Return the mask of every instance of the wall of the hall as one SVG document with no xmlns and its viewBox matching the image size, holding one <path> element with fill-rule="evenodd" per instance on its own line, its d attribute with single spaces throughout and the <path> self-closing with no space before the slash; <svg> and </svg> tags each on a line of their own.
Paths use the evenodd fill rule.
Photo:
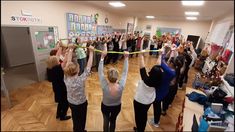
<svg viewBox="0 0 235 132">
<path fill-rule="evenodd" d="M 176 28 L 181 28 L 181 32 L 185 39 L 187 38 L 187 35 L 194 35 L 201 36 L 201 42 L 199 45 L 200 49 L 201 48 L 204 46 L 204 42 L 208 33 L 209 29 L 210 29 L 211 21 L 187 21 L 181 20 L 183 21 L 177 20 L 157 20 L 159 19 L 151 20 L 146 20 L 140 19 L 138 22 L 138 29 L 143 31 L 146 32 L 150 32 L 151 34 L 151 36 L 156 34 L 157 27 L 161 27 Z M 152 26 L 151 30 L 146 30 L 146 25 L 150 25 Z"/>
<path fill-rule="evenodd" d="M 228 12 L 223 15 L 212 20 L 212 23 L 210 31 L 212 31 L 217 23 L 222 23 L 223 22 L 230 21 L 232 26 L 234 23 L 234 11 L 232 10 Z"/>
<path fill-rule="evenodd" d="M 70 12 L 72 13 L 76 13 L 82 15 L 89 15 L 98 13 L 99 14 L 98 23 L 100 25 L 110 25 L 114 28 L 121 29 L 126 29 L 128 21 L 129 22 L 134 23 L 134 18 L 132 17 L 125 17 L 110 13 L 100 8 L 89 5 L 87 3 L 76 1 L 68 1 L 70 2 L 62 1 L 1 1 L 1 24 L 4 25 L 24 25 L 26 24 L 14 23 L 10 20 L 12 15 L 16 15 L 21 16 L 21 11 L 22 9 L 31 11 L 32 12 L 32 16 L 36 17 L 40 17 L 42 21 L 40 24 L 31 24 L 29 25 L 54 26 L 58 26 L 59 34 L 59 38 L 63 38 L 67 37 L 66 13 Z M 105 24 L 105 17 L 108 17 L 109 20 L 108 24 Z"/>
<path fill-rule="evenodd" d="M 212 32 L 216 24 L 228 21 L 232 24 L 230 25 L 234 25 L 234 11 L 232 10 L 230 11 L 227 13 L 226 13 L 220 17 L 216 18 L 212 20 L 211 30 Z M 226 73 L 234 73 L 234 52 L 232 56 L 232 57 L 226 71 Z"/>
</svg>

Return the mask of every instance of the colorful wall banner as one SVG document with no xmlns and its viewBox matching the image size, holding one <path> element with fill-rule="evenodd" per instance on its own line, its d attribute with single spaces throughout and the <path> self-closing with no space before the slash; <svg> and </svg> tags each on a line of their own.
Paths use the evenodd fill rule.
<svg viewBox="0 0 235 132">
<path fill-rule="evenodd" d="M 165 34 L 170 33 L 171 35 L 180 34 L 181 34 L 181 29 L 179 28 L 173 28 L 161 27 L 157 27 L 156 35 L 159 37 L 160 37 Z"/>
<path fill-rule="evenodd" d="M 68 37 L 73 40 L 75 40 L 75 38 L 79 36 L 83 42 L 84 41 L 90 39 L 95 39 L 96 37 L 97 32 L 96 29 L 95 17 L 92 16 L 80 15 L 73 13 L 66 13 L 67 23 L 67 29 Z"/>
</svg>

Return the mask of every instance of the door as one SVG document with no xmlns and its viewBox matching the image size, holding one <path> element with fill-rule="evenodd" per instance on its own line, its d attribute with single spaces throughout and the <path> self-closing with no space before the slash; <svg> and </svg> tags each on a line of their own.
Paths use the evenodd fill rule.
<svg viewBox="0 0 235 132">
<path fill-rule="evenodd" d="M 29 31 L 29 27 L 2 27 L 2 42 L 1 47 L 4 52 L 4 54 L 1 58 L 3 59 L 5 65 L 4 67 L 6 68 L 23 65 L 26 64 L 34 63 L 34 59 L 33 50 L 30 37 Z"/>
<path fill-rule="evenodd" d="M 40 81 L 46 80 L 46 60 L 49 56 L 50 51 L 54 48 L 56 43 L 58 40 L 58 29 L 57 27 L 53 27 L 42 26 L 38 27 L 31 27 L 29 28 L 30 30 L 31 39 L 33 47 L 33 49 L 35 57 L 35 61 L 37 72 L 39 82 Z"/>
</svg>

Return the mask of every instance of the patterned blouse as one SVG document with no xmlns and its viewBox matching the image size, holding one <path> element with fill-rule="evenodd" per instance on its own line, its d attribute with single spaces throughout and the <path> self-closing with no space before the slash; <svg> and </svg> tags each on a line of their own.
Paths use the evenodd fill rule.
<svg viewBox="0 0 235 132">
<path fill-rule="evenodd" d="M 86 68 L 85 70 L 80 76 L 76 75 L 71 77 L 69 76 L 64 76 L 64 81 L 66 85 L 67 89 L 67 96 L 68 102 L 74 105 L 79 105 L 85 102 L 86 102 L 85 87 L 85 81 L 90 74 L 90 68 Z"/>
</svg>

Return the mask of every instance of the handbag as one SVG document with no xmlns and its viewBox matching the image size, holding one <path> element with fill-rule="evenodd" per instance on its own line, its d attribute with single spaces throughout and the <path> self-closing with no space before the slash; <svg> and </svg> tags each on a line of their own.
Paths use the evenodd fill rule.
<svg viewBox="0 0 235 132">
<path fill-rule="evenodd" d="M 227 97 L 227 93 L 222 90 L 223 89 L 218 88 L 213 92 L 212 96 L 216 99 L 223 99 L 226 95 Z"/>
</svg>

